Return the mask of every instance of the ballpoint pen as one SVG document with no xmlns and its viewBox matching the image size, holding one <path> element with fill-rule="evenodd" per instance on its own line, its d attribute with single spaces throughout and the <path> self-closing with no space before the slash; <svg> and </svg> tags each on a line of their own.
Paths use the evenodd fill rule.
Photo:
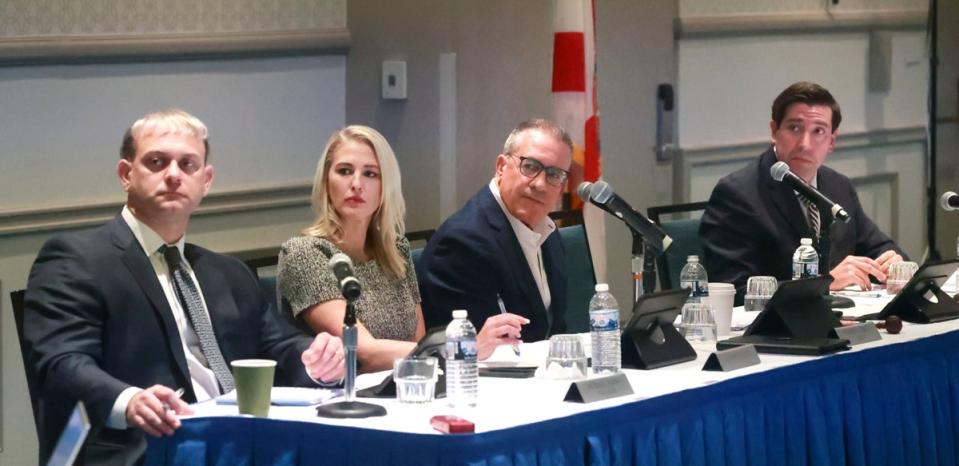
<svg viewBox="0 0 959 466">
<path fill-rule="evenodd" d="M 507 312 L 504 302 L 499 294 L 497 294 L 497 301 L 501 314 L 506 314 Z M 516 356 L 520 356 L 520 350 L 518 344 L 514 344 L 512 347 L 513 351 Z"/>
<path fill-rule="evenodd" d="M 182 388 L 178 388 L 175 392 L 174 395 L 177 399 L 181 398 L 184 393 L 185 393 L 185 389 L 181 387 Z M 164 403 L 163 406 L 165 411 L 173 410 L 172 409 L 172 408 L 168 403 Z"/>
</svg>

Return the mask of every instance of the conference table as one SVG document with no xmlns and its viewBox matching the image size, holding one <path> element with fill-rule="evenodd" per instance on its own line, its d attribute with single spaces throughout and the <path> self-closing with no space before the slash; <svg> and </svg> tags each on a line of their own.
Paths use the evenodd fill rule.
<svg viewBox="0 0 959 466">
<path fill-rule="evenodd" d="M 819 357 L 761 354 L 761 363 L 731 372 L 702 371 L 703 365 L 716 344 L 695 344 L 697 360 L 653 370 L 624 370 L 634 394 L 586 404 L 563 401 L 571 382 L 547 379 L 541 371 L 531 379 L 480 378 L 480 399 L 476 408 L 454 411 L 441 399 L 422 405 L 404 405 L 393 399 L 363 399 L 384 405 L 389 413 L 385 417 L 351 420 L 316 418 L 314 407 L 272 406 L 269 418 L 238 416 L 236 406 L 201 402 L 172 437 L 150 440 L 145 464 L 208 465 L 404 464 L 433 465 L 639 464 L 648 465 L 956 465 L 959 461 L 956 445 L 959 427 L 959 320 L 925 325 L 906 324 L 898 335 L 883 333 L 881 341 L 860 344 L 847 351 Z M 475 423 L 475 434 L 442 434 L 432 429 L 428 419 L 437 414 L 456 414 Z M 890 299 L 881 294 L 864 293 L 854 297 L 857 305 L 846 313 L 856 315 L 877 312 Z M 545 360 L 546 346 L 545 342 L 523 345 L 521 358 Z M 356 384 L 361 387 L 379 383 L 384 373 L 362 375 Z M 737 308 L 733 326 L 742 326 L 754 317 Z M 497 351 L 493 358 L 505 363 L 515 356 L 509 351 Z"/>
</svg>

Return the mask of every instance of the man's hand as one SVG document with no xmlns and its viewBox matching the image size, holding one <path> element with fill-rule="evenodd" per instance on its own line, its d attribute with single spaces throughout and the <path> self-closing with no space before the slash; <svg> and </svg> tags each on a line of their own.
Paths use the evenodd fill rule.
<svg viewBox="0 0 959 466">
<path fill-rule="evenodd" d="M 177 415 L 192 414 L 192 410 L 187 403 L 180 399 L 173 390 L 162 385 L 154 385 L 135 394 L 130 400 L 126 409 L 126 417 L 129 425 L 141 429 L 151 436 L 158 437 L 164 435 L 171 436 L 181 424 Z"/>
<path fill-rule="evenodd" d="M 530 323 L 527 318 L 511 313 L 506 313 L 488 317 L 477 336 L 477 353 L 478 360 L 484 360 L 490 356 L 497 346 L 517 344 L 521 342 L 521 326 Z"/>
<path fill-rule="evenodd" d="M 301 359 L 308 373 L 313 379 L 325 382 L 333 382 L 342 379 L 345 374 L 345 352 L 340 339 L 332 336 L 325 332 L 318 333 L 308 349 L 302 353 Z"/>
<path fill-rule="evenodd" d="M 861 290 L 868 290 L 872 289 L 872 284 L 869 277 L 871 275 L 876 277 L 880 282 L 884 282 L 886 278 L 886 274 L 878 262 L 867 257 L 849 255 L 842 262 L 829 272 L 834 279 L 829 288 L 834 291 L 842 289 L 850 285 L 855 285 L 859 286 Z"/>
<path fill-rule="evenodd" d="M 887 275 L 890 265 L 897 262 L 903 262 L 903 257 L 893 250 L 888 250 L 879 256 L 876 260 L 878 264 L 881 271 Z M 881 281 L 885 282 L 885 279 L 881 280 Z"/>
</svg>

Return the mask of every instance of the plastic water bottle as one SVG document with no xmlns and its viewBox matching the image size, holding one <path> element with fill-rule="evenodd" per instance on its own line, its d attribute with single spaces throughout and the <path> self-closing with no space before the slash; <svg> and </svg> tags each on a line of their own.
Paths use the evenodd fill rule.
<svg viewBox="0 0 959 466">
<path fill-rule="evenodd" d="M 467 310 L 454 310 L 452 314 L 453 319 L 447 327 L 446 332 L 446 394 L 449 405 L 455 408 L 470 407 L 477 405 L 478 389 L 477 343 L 477 334 L 475 328 L 467 318 Z"/>
<path fill-rule="evenodd" d="M 619 319 L 619 306 L 613 295 L 609 293 L 608 284 L 600 283 L 595 285 L 596 292 L 590 301 L 589 308 L 591 343 L 592 370 L 594 374 L 615 373 L 620 372 L 621 364 L 620 332 Z"/>
<path fill-rule="evenodd" d="M 812 240 L 809 238 L 802 238 L 799 246 L 794 253 L 793 258 L 793 280 L 798 279 L 819 276 L 819 255 L 812 245 Z"/>
<path fill-rule="evenodd" d="M 700 263 L 698 255 L 690 255 L 687 259 L 687 263 L 682 269 L 680 273 L 679 283 L 681 288 L 688 288 L 692 290 L 687 301 L 689 303 L 698 303 L 708 296 L 708 278 L 706 270 Z"/>
</svg>

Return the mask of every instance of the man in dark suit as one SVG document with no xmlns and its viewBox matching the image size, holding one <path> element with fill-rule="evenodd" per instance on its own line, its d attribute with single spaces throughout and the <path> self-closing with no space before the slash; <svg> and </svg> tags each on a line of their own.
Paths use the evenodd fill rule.
<svg viewBox="0 0 959 466">
<path fill-rule="evenodd" d="M 482 360 L 499 345 L 541 340 L 565 330 L 566 289 L 565 252 L 556 227 L 547 214 L 558 204 L 571 162 L 572 144 L 568 134 L 554 123 L 544 120 L 529 120 L 518 125 L 507 138 L 503 153 L 497 156 L 495 177 L 458 212 L 445 221 L 429 241 L 420 259 L 417 270 L 427 327 L 446 325 L 451 320 L 451 310 L 466 309 L 470 319 L 478 330 L 478 353 Z M 510 313 L 501 314 L 496 300 L 500 296 Z"/>
<path fill-rule="evenodd" d="M 792 256 L 802 238 L 811 238 L 818 252 L 820 215 L 831 215 L 808 205 L 787 184 L 775 181 L 770 174 L 770 167 L 778 161 L 786 162 L 792 172 L 845 208 L 851 219 L 848 223 L 834 222 L 831 230 L 830 275 L 834 278 L 830 289 L 837 290 L 853 284 L 865 290 L 872 288 L 870 276 L 884 283 L 889 265 L 903 260 L 903 252 L 864 214 L 854 188 L 848 178 L 822 164 L 834 148 L 841 115 L 839 106 L 829 91 L 814 83 L 798 82 L 785 89 L 773 102 L 770 126 L 773 145 L 754 162 L 722 179 L 713 190 L 700 227 L 704 250 L 704 259 L 710 281 L 733 283 L 737 289 L 737 302 L 741 304 L 746 282 L 749 276 L 768 275 L 784 281 L 792 278 Z"/>
<path fill-rule="evenodd" d="M 255 276 L 239 261 L 184 242 L 189 217 L 210 189 L 214 169 L 208 162 L 207 128 L 197 118 L 176 109 L 144 116 L 125 135 L 117 171 L 128 200 L 121 214 L 100 228 L 55 236 L 42 247 L 31 271 L 25 297 L 24 333 L 31 368 L 36 376 L 39 401 L 40 459 L 44 464 L 75 403 L 83 401 L 94 425 L 80 456 L 84 464 L 133 464 L 141 461 L 145 445 L 143 433 L 170 436 L 179 425 L 178 415 L 192 413 L 187 402 L 203 401 L 233 388 L 230 361 L 252 358 L 268 358 L 277 360 L 277 383 L 310 386 L 333 384 L 344 374 L 342 347 L 339 340 L 322 333 L 314 339 L 301 335 L 276 313 L 260 292 Z M 173 390 L 183 388 L 182 401 Z"/>
</svg>

